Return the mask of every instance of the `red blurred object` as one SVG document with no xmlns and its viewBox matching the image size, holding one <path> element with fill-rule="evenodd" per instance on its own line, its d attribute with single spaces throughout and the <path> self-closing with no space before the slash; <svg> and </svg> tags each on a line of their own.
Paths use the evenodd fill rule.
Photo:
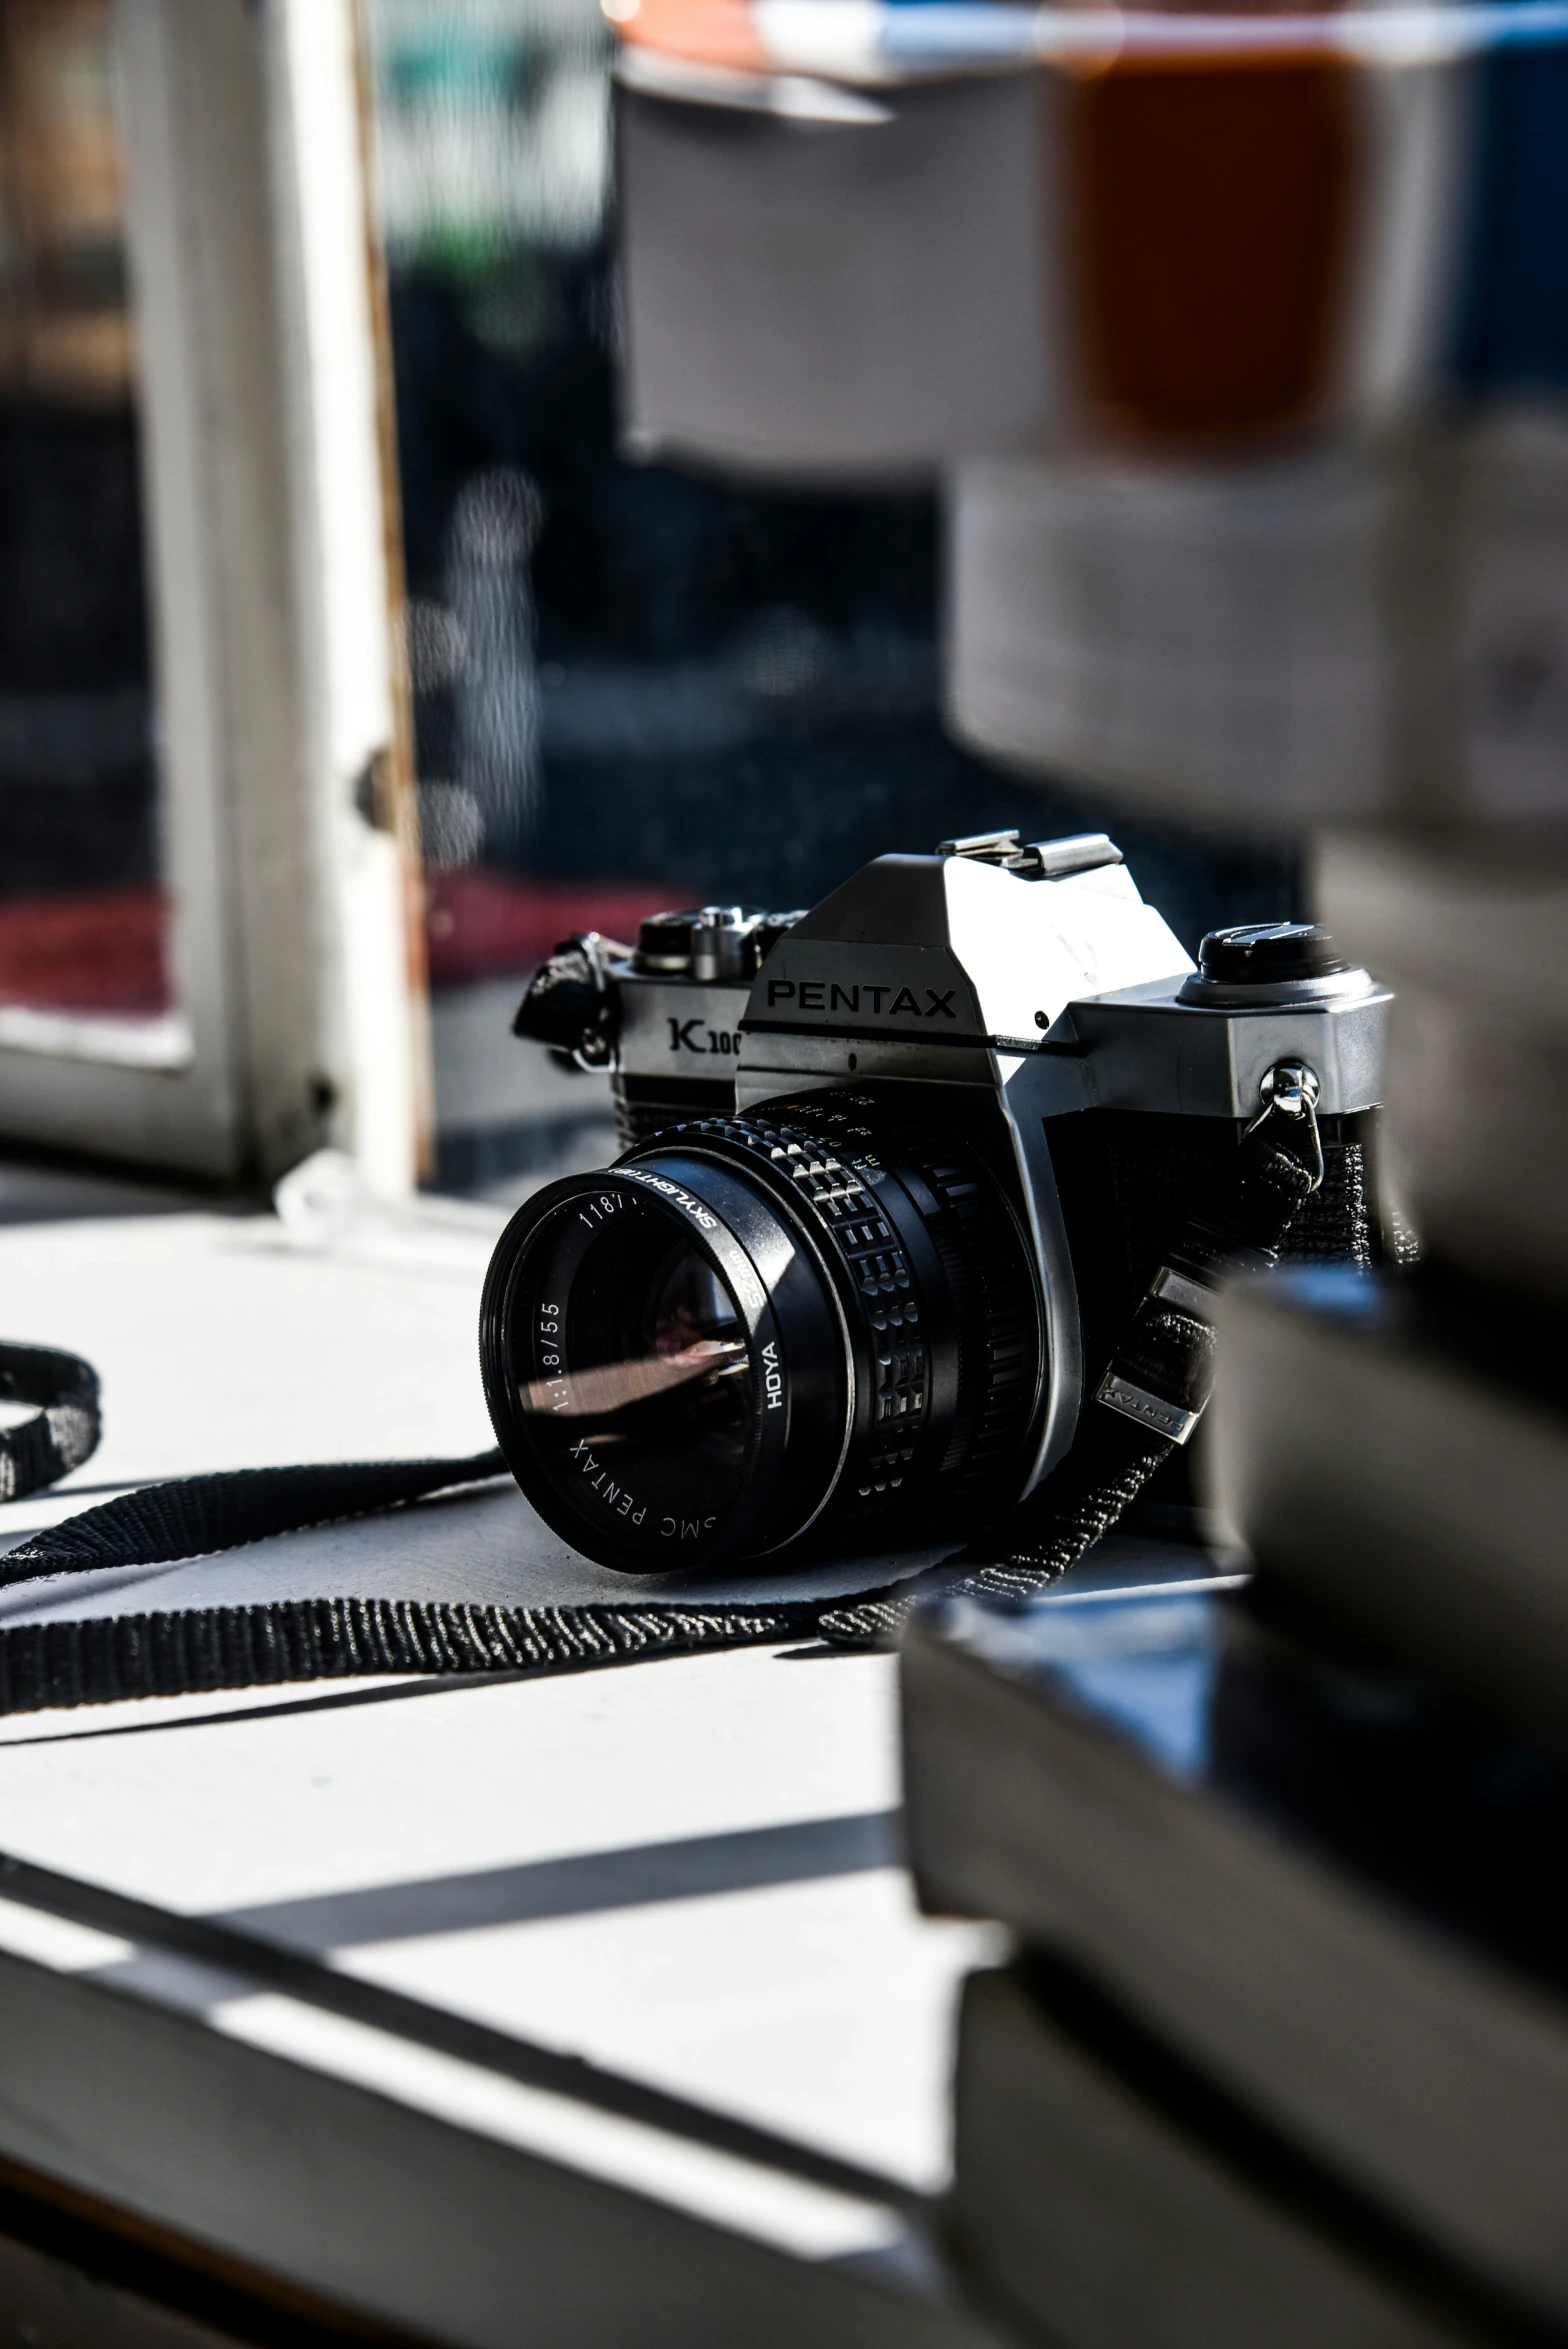
<svg viewBox="0 0 1568 2349">
<path fill-rule="evenodd" d="M 73 1013 L 128 1017 L 153 1017 L 173 1008 L 166 953 L 169 906 L 165 893 L 155 888 L 135 887 L 0 902 L 0 1004 Z"/>
<path fill-rule="evenodd" d="M 0 901 L 0 1004 L 105 1016 L 142 1017 L 159 1015 L 173 1007 L 166 958 L 169 905 L 165 893 L 152 887 Z M 618 939 L 631 941 L 643 916 L 684 902 L 681 890 L 660 884 L 534 881 L 495 871 L 478 869 L 431 874 L 425 879 L 430 981 L 443 987 L 536 969 L 562 937 L 591 928 Z"/>
<path fill-rule="evenodd" d="M 592 930 L 630 943 L 643 916 L 688 902 L 679 890 L 660 884 L 537 881 L 494 870 L 468 869 L 428 873 L 425 885 L 429 972 L 433 986 L 452 986 L 490 976 L 522 974 L 537 969 L 557 943 L 574 932 Z"/>
</svg>

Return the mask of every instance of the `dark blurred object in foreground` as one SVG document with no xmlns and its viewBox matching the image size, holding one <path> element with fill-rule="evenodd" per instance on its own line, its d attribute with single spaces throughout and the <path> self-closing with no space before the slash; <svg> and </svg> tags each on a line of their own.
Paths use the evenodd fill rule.
<svg viewBox="0 0 1568 2349">
<path fill-rule="evenodd" d="M 1535 1747 L 1506 1715 L 1472 1711 L 1363 1635 L 1304 1636 L 1263 1599 L 1210 1596 L 1188 1588 L 1049 1597 L 1021 1610 L 956 1602 L 917 1621 L 903 1657 L 907 1821 L 917 1886 L 928 1909 L 1000 1917 L 1043 1959 L 1081 2063 L 1123 2065 L 1123 2119 L 1052 2111 L 1044 2089 L 1018 2121 L 1018 2150 L 1043 2185 L 1059 2130 L 1128 2126 L 1135 2139 L 1127 2170 L 1099 2176 L 1104 2206 L 1056 2239 L 1071 2274 L 1075 2342 L 1213 2340 L 1175 2317 L 1207 2299 L 1219 2338 L 1292 2339 L 1287 2320 L 1238 2328 L 1236 2307 L 1300 2269 L 1299 2288 L 1396 2292 L 1416 2308 L 1348 2336 L 1373 2342 L 1538 2337 L 1568 2310 L 1561 2144 L 1568 2099 L 1568 1981 L 1558 1882 L 1568 1786 L 1561 1761 Z M 961 2072 L 958 2218 L 986 2284 L 1054 2339 L 1065 2318 L 1041 2264 L 983 2206 L 1008 2144 L 1008 2092 L 994 2045 L 970 2096 Z M 1020 2079 L 1045 2060 L 1050 2024 L 1010 2040 Z M 1173 2246 L 1161 2216 L 1187 2201 L 1195 2232 Z M 1093 2229 L 1125 2253 L 1094 2275 Z M 966 2191 L 965 2139 L 979 2167 Z"/>
</svg>

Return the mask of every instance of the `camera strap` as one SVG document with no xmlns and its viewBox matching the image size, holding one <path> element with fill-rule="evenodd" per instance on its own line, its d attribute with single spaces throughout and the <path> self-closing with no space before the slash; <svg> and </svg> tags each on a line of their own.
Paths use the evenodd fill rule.
<svg viewBox="0 0 1568 2349">
<path fill-rule="evenodd" d="M 1067 1453 L 1006 1522 L 937 1571 L 944 1596 L 989 1598 L 1021 1603 L 1065 1574 L 1118 1522 L 1153 1474 L 1193 1432 L 1209 1397 L 1213 1371 L 1213 1310 L 1219 1286 L 1237 1273 L 1271 1270 L 1297 1210 L 1324 1182 L 1324 1155 L 1315 1115 L 1316 1078 L 1276 1086 L 1242 1139 L 1229 1181 L 1202 1212 L 1189 1217 L 1145 1293 L 1082 1415 Z M 842 1645 L 892 1644 L 920 1594 L 896 1586 L 824 1612 L 819 1627 L 822 1637 Z M 1275 1077 L 1308 1078 L 1311 1072 L 1280 1069 Z"/>
<path fill-rule="evenodd" d="M 405 1673 L 465 1675 L 568 1669 L 816 1636 L 843 1647 L 889 1646 L 918 1598 L 932 1590 L 1021 1601 L 1062 1576 L 1117 1522 L 1151 1475 L 1198 1422 L 1211 1382 L 1213 1292 L 1234 1272 L 1272 1267 L 1294 1213 L 1323 1179 L 1323 1155 L 1310 1102 L 1276 1096 L 1239 1143 L 1233 1176 L 1203 1214 L 1190 1218 L 1136 1312 L 1080 1421 L 1070 1452 L 1004 1526 L 948 1564 L 854 1598 L 747 1604 L 676 1600 L 532 1607 L 331 1597 L 66 1619 L 0 1627 L 0 1714 L 322 1679 Z M 92 1507 L 0 1556 L 0 1590 L 94 1570 L 168 1564 L 215 1554 L 276 1535 L 376 1513 L 506 1474 L 499 1451 L 455 1458 L 285 1467 L 203 1475 L 147 1486 Z M 0 1433 L 0 1500 L 47 1487 L 90 1456 L 99 1439 L 98 1379 L 80 1357 L 37 1347 L 0 1344 L 0 1400 L 36 1404 L 34 1416 Z"/>
<path fill-rule="evenodd" d="M 28 1345 L 0 1342 L 0 1402 L 36 1405 L 32 1416 L 0 1432 L 0 1503 L 52 1484 L 88 1459 L 97 1447 L 100 1431 L 98 1380 L 90 1365 L 74 1354 Z"/>
<path fill-rule="evenodd" d="M 0 1713 L 382 1673 L 475 1674 L 571 1668 L 811 1635 L 821 1604 L 707 1606 L 672 1602 L 531 1607 L 332 1596 L 8 1625 L 0 1630 Z M 0 1590 L 94 1570 L 164 1564 L 211 1555 L 276 1535 L 369 1515 L 507 1474 L 499 1450 L 464 1457 L 247 1470 L 186 1478 L 138 1489 L 85 1511 L 0 1557 Z"/>
</svg>

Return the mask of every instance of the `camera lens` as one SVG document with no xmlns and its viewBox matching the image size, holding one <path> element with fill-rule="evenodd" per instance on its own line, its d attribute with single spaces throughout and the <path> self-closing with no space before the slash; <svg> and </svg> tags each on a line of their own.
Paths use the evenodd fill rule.
<svg viewBox="0 0 1568 2349">
<path fill-rule="evenodd" d="M 921 1133 L 872 1094 L 833 1092 L 678 1129 L 598 1175 L 566 1179 L 530 1199 L 503 1235 L 486 1283 L 480 1342 L 487 1400 L 508 1465 L 540 1513 L 573 1544 L 603 1563 L 639 1573 L 684 1569 L 801 1545 L 845 1548 L 933 1541 L 1005 1507 L 1021 1486 L 1041 1376 L 1041 1324 L 1028 1252 L 1002 1189 L 968 1150 Z"/>
</svg>

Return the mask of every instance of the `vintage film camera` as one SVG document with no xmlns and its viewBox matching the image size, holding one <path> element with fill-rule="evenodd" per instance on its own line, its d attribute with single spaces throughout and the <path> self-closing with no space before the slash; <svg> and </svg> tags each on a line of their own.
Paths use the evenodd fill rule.
<svg viewBox="0 0 1568 2349">
<path fill-rule="evenodd" d="M 480 1348 L 490 1415 L 511 1470 L 542 1516 L 589 1557 L 632 1573 L 689 1570 L 754 1556 L 926 1547 L 970 1535 L 1005 1515 L 1069 1449 L 1083 1400 L 1175 1233 L 1221 1180 L 1241 1134 L 1282 1082 L 1316 1112 L 1326 1180 L 1291 1227 L 1287 1255 L 1372 1263 L 1384 1255 L 1371 1153 L 1388 994 L 1306 924 L 1213 932 L 1193 964 L 1103 834 L 1029 844 L 1013 832 L 946 842 L 934 856 L 884 855 L 800 917 L 715 908 L 645 922 L 634 955 L 590 937 L 564 947 L 531 988 L 517 1025 L 584 1065 L 612 1068 L 627 1152 L 611 1169 L 552 1183 L 523 1205 L 500 1242 L 485 1285 Z"/>
</svg>

